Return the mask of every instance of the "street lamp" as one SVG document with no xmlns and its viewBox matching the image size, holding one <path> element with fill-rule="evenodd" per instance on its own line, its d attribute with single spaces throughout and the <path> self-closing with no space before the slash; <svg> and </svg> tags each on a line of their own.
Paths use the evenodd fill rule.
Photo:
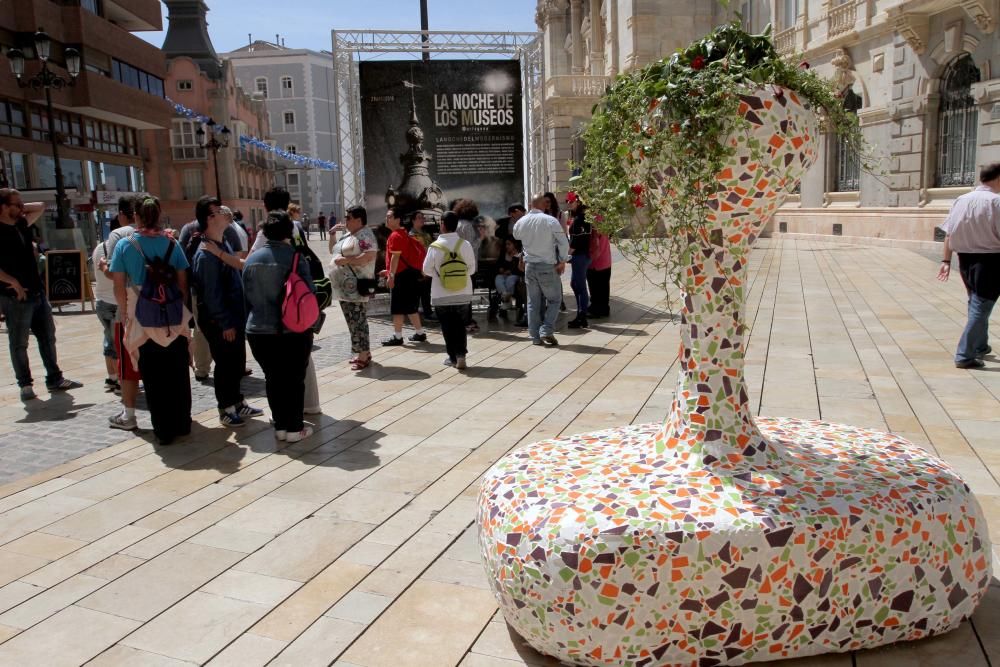
<svg viewBox="0 0 1000 667">
<path fill-rule="evenodd" d="M 229 147 L 231 131 L 224 124 L 218 132 L 218 139 L 216 132 L 217 125 L 211 117 L 205 125 L 208 129 L 207 137 L 209 139 L 205 140 L 206 134 L 205 130 L 199 127 L 196 132 L 201 148 L 211 150 L 213 158 L 213 165 L 216 185 L 217 197 L 222 202 L 217 153 L 219 149 Z"/>
<path fill-rule="evenodd" d="M 63 50 L 68 78 L 60 76 L 49 69 L 48 64 L 51 52 L 51 38 L 41 27 L 34 35 L 34 47 L 35 55 L 41 63 L 41 70 L 33 77 L 25 77 L 25 56 L 19 49 L 10 49 L 7 53 L 11 69 L 16 78 L 19 87 L 45 91 L 45 96 L 49 138 L 51 143 L 55 171 L 56 189 L 56 228 L 71 228 L 70 222 L 65 215 L 65 189 L 58 151 L 58 146 L 61 140 L 54 128 L 55 124 L 51 95 L 52 88 L 58 90 L 76 85 L 80 70 L 81 60 L 79 52 L 71 47 Z"/>
</svg>

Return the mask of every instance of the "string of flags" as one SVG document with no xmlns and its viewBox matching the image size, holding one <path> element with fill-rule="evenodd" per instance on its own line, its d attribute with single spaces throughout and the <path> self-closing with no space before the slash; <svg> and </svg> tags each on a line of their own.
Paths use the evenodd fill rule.
<svg viewBox="0 0 1000 667">
<path fill-rule="evenodd" d="M 339 168 L 335 162 L 295 154 L 268 143 L 254 136 L 242 134 L 238 137 L 241 147 L 250 146 L 269 153 L 304 168 L 314 168 L 325 170 L 335 171 Z M 166 97 L 166 101 L 172 105 L 176 114 L 203 124 L 208 122 L 210 118 Z"/>
</svg>

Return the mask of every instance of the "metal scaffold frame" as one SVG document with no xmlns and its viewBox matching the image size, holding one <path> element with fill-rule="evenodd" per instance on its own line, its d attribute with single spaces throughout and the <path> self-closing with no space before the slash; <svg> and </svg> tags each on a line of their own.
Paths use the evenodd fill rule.
<svg viewBox="0 0 1000 667">
<path fill-rule="evenodd" d="M 335 29 L 331 34 L 334 75 L 335 130 L 339 146 L 339 160 L 340 200 L 343 206 L 361 205 L 365 198 L 360 98 L 359 65 L 365 54 L 401 54 L 419 58 L 424 54 L 444 54 L 476 56 L 495 55 L 517 58 L 521 63 L 522 83 L 524 153 L 524 178 L 526 194 L 544 189 L 546 161 L 543 121 L 544 63 L 540 33 L 506 32 L 406 31 Z"/>
</svg>

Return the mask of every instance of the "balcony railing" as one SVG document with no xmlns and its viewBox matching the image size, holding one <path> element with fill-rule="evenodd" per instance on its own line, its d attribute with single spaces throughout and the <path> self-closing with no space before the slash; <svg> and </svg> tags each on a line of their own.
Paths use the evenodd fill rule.
<svg viewBox="0 0 1000 667">
<path fill-rule="evenodd" d="M 612 82 L 612 77 L 587 75 L 558 75 L 547 78 L 547 97 L 563 97 L 594 98 L 601 97 Z"/>
<path fill-rule="evenodd" d="M 795 27 L 791 27 L 776 33 L 774 37 L 775 48 L 780 54 L 785 55 L 795 52 L 796 33 L 797 31 Z"/>
<path fill-rule="evenodd" d="M 827 16 L 828 28 L 828 36 L 831 38 L 844 33 L 848 32 L 854 28 L 857 16 L 857 6 L 854 0 L 847 0 L 844 4 L 832 8 Z"/>
</svg>

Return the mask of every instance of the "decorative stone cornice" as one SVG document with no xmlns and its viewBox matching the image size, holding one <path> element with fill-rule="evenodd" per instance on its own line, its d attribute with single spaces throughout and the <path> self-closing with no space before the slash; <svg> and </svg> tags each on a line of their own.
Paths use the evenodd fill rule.
<svg viewBox="0 0 1000 667">
<path fill-rule="evenodd" d="M 535 18 L 536 23 L 540 30 L 544 31 L 550 19 L 557 14 L 560 15 L 565 11 L 567 4 L 567 0 L 538 0 Z"/>
<path fill-rule="evenodd" d="M 926 52 L 929 34 L 929 20 L 928 15 L 903 11 L 897 8 L 890 8 L 888 13 L 894 29 L 903 37 L 914 53 L 921 55 Z"/>
<path fill-rule="evenodd" d="M 987 8 L 987 3 L 983 0 L 961 0 L 960 4 L 981 31 L 986 34 L 991 34 L 995 31 L 996 23 L 995 18 Z"/>
</svg>

